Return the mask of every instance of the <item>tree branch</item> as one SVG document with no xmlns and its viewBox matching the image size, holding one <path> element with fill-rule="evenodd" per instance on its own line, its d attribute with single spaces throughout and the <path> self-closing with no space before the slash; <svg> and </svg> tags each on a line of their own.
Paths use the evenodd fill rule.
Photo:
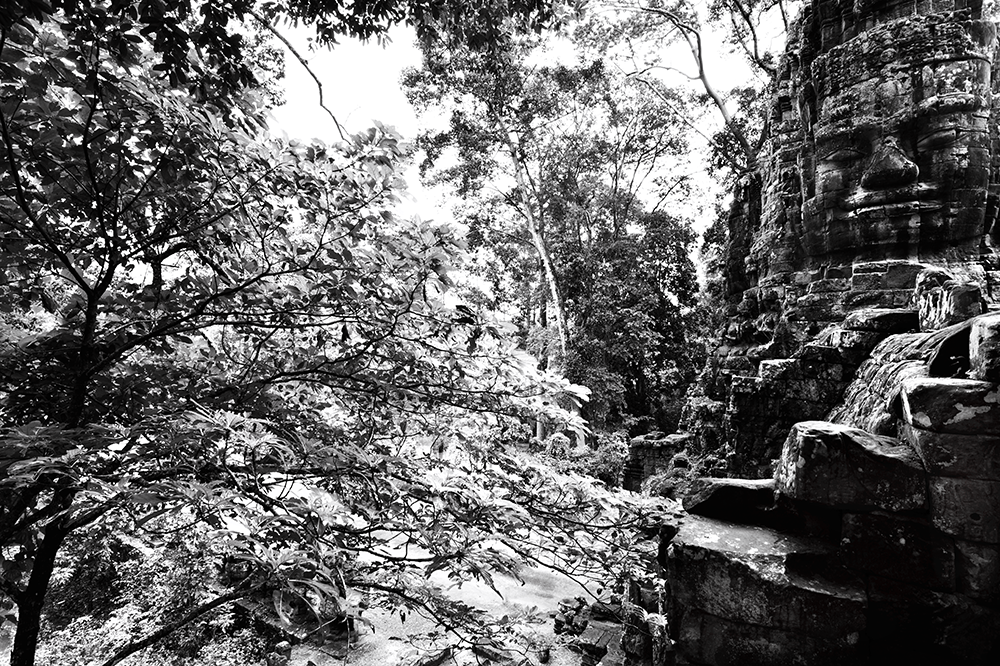
<svg viewBox="0 0 1000 666">
<path fill-rule="evenodd" d="M 316 84 L 319 100 L 319 105 L 329 116 L 333 120 L 342 141 L 346 141 L 346 137 L 341 125 L 333 113 L 325 104 L 324 99 L 323 86 L 320 80 L 310 67 L 307 60 L 299 53 L 285 36 L 281 33 L 269 22 L 257 12 L 252 10 L 248 13 L 260 23 L 273 35 L 282 42 L 289 51 L 300 63 L 312 78 Z"/>
<path fill-rule="evenodd" d="M 247 596 L 257 588 L 252 587 L 233 590 L 199 606 L 183 616 L 165 625 L 141 640 L 130 643 L 123 647 L 101 666 L 114 666 L 133 654 L 150 646 L 201 616 L 225 604 Z"/>
</svg>

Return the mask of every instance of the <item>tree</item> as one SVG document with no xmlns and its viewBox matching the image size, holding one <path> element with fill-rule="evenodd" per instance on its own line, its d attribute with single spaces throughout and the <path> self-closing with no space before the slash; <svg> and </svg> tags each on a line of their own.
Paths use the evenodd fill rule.
<svg viewBox="0 0 1000 666">
<path fill-rule="evenodd" d="M 619 63 L 629 75 L 648 87 L 649 93 L 659 95 L 665 81 L 672 78 L 697 82 L 703 102 L 715 109 L 722 121 L 722 128 L 711 136 L 705 135 L 712 149 L 712 169 L 740 177 L 756 168 L 767 119 L 761 97 L 773 85 L 778 72 L 775 53 L 770 49 L 783 47 L 792 7 L 784 0 L 714 0 L 703 7 L 690 1 L 630 0 L 625 2 L 597 2 L 588 4 L 575 35 L 579 42 Z M 725 39 L 748 65 L 749 81 L 728 91 L 718 89 L 719 73 L 710 71 L 708 63 L 712 39 Z M 677 65 L 677 43 L 690 54 L 690 65 Z M 686 122 L 693 131 L 702 133 L 689 116 Z"/>
<path fill-rule="evenodd" d="M 582 411 L 594 427 L 605 429 L 625 428 L 634 434 L 654 430 L 672 432 L 677 428 L 685 392 L 704 360 L 704 353 L 695 339 L 690 315 L 699 291 L 690 254 L 696 238 L 688 225 L 662 212 L 638 214 L 636 221 L 643 232 L 616 236 L 601 232 L 586 258 L 576 264 L 588 268 L 586 273 L 566 282 L 574 285 L 573 296 L 577 322 L 573 357 L 567 373 L 574 381 L 592 388 L 593 396 Z"/>
<path fill-rule="evenodd" d="M 533 64 L 545 50 L 546 40 L 523 40 L 502 57 L 452 49 L 425 49 L 424 69 L 408 72 L 403 83 L 418 109 L 442 111 L 450 118 L 447 129 L 426 134 L 420 142 L 426 151 L 425 172 L 453 186 L 467 200 L 474 247 L 490 246 L 494 259 L 488 270 L 496 287 L 505 282 L 497 276 L 524 267 L 505 297 L 525 304 L 521 320 L 528 347 L 550 357 L 547 314 L 554 314 L 559 364 L 574 380 L 598 388 L 587 414 L 597 425 L 619 427 L 631 417 L 648 417 L 658 382 L 645 380 L 666 370 L 645 349 L 661 338 L 652 330 L 670 326 L 683 338 L 680 314 L 693 298 L 693 266 L 687 257 L 693 238 L 677 220 L 655 212 L 663 203 L 677 200 L 688 191 L 689 176 L 684 166 L 668 167 L 687 148 L 664 98 L 682 104 L 669 90 L 659 89 L 660 96 L 650 97 L 645 88 L 613 71 L 603 60 L 547 66 Z M 595 321 L 672 297 L 674 307 L 643 311 L 627 324 L 643 332 L 631 338 L 631 348 L 608 351 L 618 332 Z M 672 291 L 654 276 L 665 269 L 685 287 Z M 620 403 L 624 382 L 649 388 L 630 392 L 627 406 Z M 669 246 L 670 262 L 658 261 L 652 254 Z M 626 355 L 638 364 L 634 372 L 618 361 Z M 544 291 L 530 286 L 540 273 Z M 447 165 L 432 171 L 435 162 Z M 526 263 L 525 250 L 534 250 Z"/>
<path fill-rule="evenodd" d="M 82 529 L 115 522 L 138 534 L 155 527 L 210 533 L 216 560 L 240 563 L 241 576 L 204 581 L 194 604 L 109 656 L 108 666 L 236 598 L 270 598 L 280 614 L 295 609 L 322 619 L 331 604 L 337 617 L 358 617 L 349 590 L 369 592 L 386 605 L 404 604 L 451 617 L 453 630 L 472 642 L 489 636 L 482 619 L 459 620 L 463 610 L 420 582 L 429 571 L 443 570 L 460 579 L 513 570 L 556 542 L 548 537 L 608 528 L 585 539 L 593 560 L 612 567 L 630 556 L 619 548 L 636 513 L 582 478 L 555 480 L 481 434 L 541 414 L 554 421 L 573 418 L 554 405 L 580 393 L 515 349 L 489 317 L 449 298 L 449 271 L 463 244 L 448 226 L 395 219 L 387 210 L 400 186 L 396 170 L 406 151 L 392 131 L 376 127 L 336 146 L 276 142 L 261 131 L 260 99 L 251 85 L 210 96 L 215 56 L 188 52 L 187 66 L 173 63 L 146 15 L 137 23 L 120 2 L 59 5 L 66 13 L 50 16 L 38 2 L 14 5 L 42 19 L 17 14 L 0 29 L 0 155 L 1 311 L 5 322 L 0 358 L 0 495 L 1 590 L 17 622 L 11 665 L 34 664 L 41 615 L 58 553 Z M 180 88 L 174 67 L 189 67 L 191 75 Z"/>
</svg>

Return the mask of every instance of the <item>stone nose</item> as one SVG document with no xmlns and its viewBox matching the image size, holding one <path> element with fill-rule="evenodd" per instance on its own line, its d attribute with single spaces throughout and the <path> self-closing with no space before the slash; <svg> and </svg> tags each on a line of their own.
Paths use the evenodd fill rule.
<svg viewBox="0 0 1000 666">
<path fill-rule="evenodd" d="M 887 138 L 877 148 L 861 178 L 861 184 L 864 188 L 873 189 L 882 189 L 905 186 L 917 181 L 919 170 L 918 166 L 906 156 L 893 139 Z"/>
</svg>

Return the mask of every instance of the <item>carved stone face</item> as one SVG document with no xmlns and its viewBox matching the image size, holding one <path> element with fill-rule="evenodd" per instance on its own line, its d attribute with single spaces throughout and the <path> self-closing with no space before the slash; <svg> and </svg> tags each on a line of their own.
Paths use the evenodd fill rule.
<svg viewBox="0 0 1000 666">
<path fill-rule="evenodd" d="M 984 231 L 984 216 L 991 169 L 990 121 L 992 60 L 996 41 L 994 24 L 982 21 L 942 22 L 940 17 L 911 17 L 876 26 L 819 55 L 811 67 L 816 106 L 809 111 L 812 139 L 808 144 L 803 214 L 805 253 L 816 263 L 848 263 L 859 260 L 933 258 L 956 261 L 975 257 Z"/>
</svg>

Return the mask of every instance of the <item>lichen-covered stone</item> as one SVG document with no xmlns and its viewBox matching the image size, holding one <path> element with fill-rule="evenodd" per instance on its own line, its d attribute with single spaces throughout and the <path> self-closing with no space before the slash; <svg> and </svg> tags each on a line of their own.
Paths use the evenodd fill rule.
<svg viewBox="0 0 1000 666">
<path fill-rule="evenodd" d="M 972 323 L 970 332 L 969 351 L 970 364 L 969 377 L 974 379 L 1000 383 L 1000 312 L 978 318 Z"/>
<path fill-rule="evenodd" d="M 979 285 L 975 283 L 961 282 L 945 269 L 931 268 L 921 272 L 917 279 L 914 297 L 918 310 L 921 330 L 929 331 L 936 330 L 965 321 L 982 313 L 982 293 Z"/>
<path fill-rule="evenodd" d="M 916 450 L 929 474 L 936 476 L 946 476 L 1000 481 L 1000 432 L 984 431 L 978 434 L 962 435 L 930 431 L 907 424 L 901 429 L 901 438 L 909 443 Z"/>
<path fill-rule="evenodd" d="M 776 492 L 798 501 L 809 501 L 847 510 L 874 510 L 901 511 L 921 508 L 926 504 L 924 470 L 915 452 L 897 440 L 841 425 L 825 422 L 800 422 L 793 427 L 784 446 L 776 477 Z"/>
<path fill-rule="evenodd" d="M 930 515 L 934 525 L 945 533 L 968 540 L 985 542 L 995 544 L 1000 543 L 1000 482 L 975 479 L 967 479 L 944 477 L 932 477 L 929 482 Z"/>
<path fill-rule="evenodd" d="M 923 429 L 938 432 L 965 435 L 1000 432 L 1000 386 L 994 383 L 962 379 L 933 377 L 929 378 L 910 378 L 903 381 L 900 393 L 902 404 L 902 416 L 907 424 Z"/>
</svg>

